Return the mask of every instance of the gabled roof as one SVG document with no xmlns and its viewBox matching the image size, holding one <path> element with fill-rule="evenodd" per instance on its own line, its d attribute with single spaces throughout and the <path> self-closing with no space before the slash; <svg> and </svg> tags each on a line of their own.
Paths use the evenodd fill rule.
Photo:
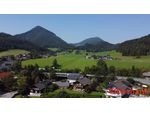
<svg viewBox="0 0 150 113">
<path fill-rule="evenodd" d="M 88 85 L 92 83 L 91 82 L 90 79 L 89 79 L 85 77 L 80 77 L 82 78 L 79 78 L 78 82 L 79 80 L 80 84 L 84 85 Z"/>
<path fill-rule="evenodd" d="M 67 78 L 71 80 L 78 80 L 82 75 L 79 73 L 56 73 L 57 78 L 58 77 L 62 77 Z"/>
<path fill-rule="evenodd" d="M 115 81 L 111 83 L 110 83 L 109 87 L 111 88 L 114 87 L 121 90 L 126 90 L 130 89 L 131 84 L 126 80 L 122 79 L 120 79 Z"/>
<path fill-rule="evenodd" d="M 59 87 L 69 87 L 69 83 L 68 82 L 64 82 L 58 81 L 54 83 L 56 83 Z"/>
<path fill-rule="evenodd" d="M 77 80 L 82 76 L 78 73 L 70 73 L 67 78 L 71 80 Z"/>
<path fill-rule="evenodd" d="M 50 86 L 50 82 L 48 81 L 41 81 L 33 86 L 36 88 L 32 88 L 36 90 L 41 90 L 45 89 L 49 84 Z"/>
</svg>

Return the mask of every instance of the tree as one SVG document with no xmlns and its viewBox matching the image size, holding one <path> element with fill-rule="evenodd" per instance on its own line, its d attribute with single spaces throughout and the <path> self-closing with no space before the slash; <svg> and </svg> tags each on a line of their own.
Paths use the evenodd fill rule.
<svg viewBox="0 0 150 113">
<path fill-rule="evenodd" d="M 115 74 L 116 69 L 115 68 L 114 66 L 110 66 L 109 69 L 109 73 Z"/>
<path fill-rule="evenodd" d="M 14 79 L 14 76 L 10 76 L 5 78 L 4 79 L 3 77 L 2 82 L 6 91 L 9 91 L 16 90 L 16 79 Z"/>
<path fill-rule="evenodd" d="M 56 69 L 60 68 L 60 66 L 57 61 L 57 59 L 54 59 L 53 63 L 52 64 L 52 68 L 53 66 L 55 70 Z"/>
<path fill-rule="evenodd" d="M 47 89 L 47 92 L 52 92 L 58 89 L 59 88 L 58 85 L 54 84 L 50 85 Z"/>
<path fill-rule="evenodd" d="M 108 73 L 108 69 L 107 65 L 103 60 L 99 60 L 97 63 L 97 73 L 95 74 L 100 75 L 107 75 Z"/>
<path fill-rule="evenodd" d="M 23 77 L 25 76 L 21 77 L 17 80 L 18 88 L 18 90 L 19 94 L 23 95 L 27 95 L 29 92 L 29 86 L 27 82 L 27 77 Z"/>
<path fill-rule="evenodd" d="M 70 96 L 67 92 L 63 90 L 64 91 L 60 91 L 56 94 L 56 98 L 70 98 Z"/>
</svg>

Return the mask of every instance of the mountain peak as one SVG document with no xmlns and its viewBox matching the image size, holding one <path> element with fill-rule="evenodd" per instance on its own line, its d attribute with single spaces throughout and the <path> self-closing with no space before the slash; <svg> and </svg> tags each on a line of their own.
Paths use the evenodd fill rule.
<svg viewBox="0 0 150 113">
<path fill-rule="evenodd" d="M 40 26 L 35 26 L 35 27 L 28 31 L 24 33 L 16 35 L 15 36 L 19 38 L 23 38 L 25 40 L 32 42 L 34 44 L 42 46 L 40 47 L 48 48 L 50 47 L 63 48 L 69 47 L 69 45 L 63 40 L 54 33 Z"/>
<path fill-rule="evenodd" d="M 85 44 L 89 44 L 94 45 L 104 42 L 105 42 L 105 41 L 101 39 L 102 38 L 95 36 L 97 37 L 92 37 L 84 40 L 81 42 L 76 44 L 76 46 L 84 46 Z"/>
</svg>

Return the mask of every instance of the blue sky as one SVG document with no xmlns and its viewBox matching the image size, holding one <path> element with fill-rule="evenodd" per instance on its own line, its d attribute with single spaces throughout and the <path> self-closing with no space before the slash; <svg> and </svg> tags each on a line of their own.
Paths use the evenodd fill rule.
<svg viewBox="0 0 150 113">
<path fill-rule="evenodd" d="M 22 33 L 29 30 L 34 27 L 38 25 L 39 25 L 55 33 L 64 40 L 69 43 L 74 43 L 79 42 L 87 38 L 93 37 L 97 36 L 108 42 L 113 43 L 118 43 L 122 42 L 126 40 L 132 39 L 143 36 L 149 34 L 150 34 L 150 15 L 109 15 L 111 14 L 103 15 L 102 14 L 96 15 L 92 14 L 86 15 L 83 14 L 79 15 L 70 15 L 72 14 L 67 15 L 61 14 L 63 15 L 51 15 L 53 14 L 45 15 L 16 15 L 2 15 L 1 13 L 0 18 L 0 32 L 4 32 L 12 34 L 12 35 Z"/>
</svg>

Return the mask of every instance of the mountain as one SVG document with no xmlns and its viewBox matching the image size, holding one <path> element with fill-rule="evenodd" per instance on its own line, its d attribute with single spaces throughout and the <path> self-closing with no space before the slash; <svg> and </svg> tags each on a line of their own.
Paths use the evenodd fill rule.
<svg viewBox="0 0 150 113">
<path fill-rule="evenodd" d="M 101 38 L 97 37 L 91 37 L 93 38 L 89 38 L 82 41 L 74 45 L 77 46 L 84 46 L 85 44 L 96 45 L 100 43 L 103 43 L 104 42 Z"/>
<path fill-rule="evenodd" d="M 122 52 L 122 55 L 127 56 L 137 56 L 146 55 L 150 55 L 150 34 L 145 36 L 144 36 L 140 38 L 135 39 L 126 41 L 122 43 L 120 43 L 117 49 L 117 51 Z"/>
<path fill-rule="evenodd" d="M 4 33 L 0 33 L 0 51 L 2 51 L 10 49 L 22 49 L 31 51 L 34 50 L 41 51 L 46 50 L 33 44 L 32 43 L 25 40 L 22 40 L 15 37 L 9 34 Z"/>
<path fill-rule="evenodd" d="M 90 51 L 105 51 L 110 50 L 114 48 L 114 45 L 107 42 L 98 37 L 91 37 L 93 38 L 89 38 L 87 39 L 82 41 L 82 42 L 74 44 L 76 47 L 76 48 L 85 50 Z"/>
<path fill-rule="evenodd" d="M 15 35 L 15 37 L 21 38 L 23 39 L 31 42 L 42 47 L 47 48 L 53 47 L 54 48 L 65 48 L 69 47 L 69 44 L 68 44 L 63 40 L 55 34 L 53 32 L 49 31 L 46 29 L 40 26 L 37 26 L 35 27 L 29 31 L 28 31 L 24 33 Z"/>
</svg>

